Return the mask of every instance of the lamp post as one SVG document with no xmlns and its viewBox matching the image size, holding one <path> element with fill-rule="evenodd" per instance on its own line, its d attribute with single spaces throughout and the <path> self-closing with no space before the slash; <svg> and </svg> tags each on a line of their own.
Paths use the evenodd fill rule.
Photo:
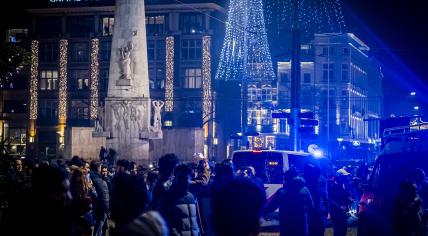
<svg viewBox="0 0 428 236">
<path fill-rule="evenodd" d="M 293 15 L 292 38 L 292 50 L 291 73 L 291 118 L 293 121 L 291 132 L 291 146 L 292 150 L 297 151 L 301 150 L 300 136 L 299 132 L 300 122 L 299 116 L 300 110 L 300 70 L 301 72 L 300 63 L 300 35 L 299 28 L 298 15 L 299 7 L 298 0 L 293 0 L 293 9 L 294 15 Z"/>
</svg>

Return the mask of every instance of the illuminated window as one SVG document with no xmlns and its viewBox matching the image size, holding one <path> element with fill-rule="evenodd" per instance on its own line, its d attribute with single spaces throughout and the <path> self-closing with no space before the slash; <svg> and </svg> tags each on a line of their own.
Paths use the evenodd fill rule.
<svg viewBox="0 0 428 236">
<path fill-rule="evenodd" d="M 147 34 L 151 35 L 158 34 L 164 34 L 166 31 L 166 17 L 163 15 L 150 15 L 146 16 L 146 28 Z"/>
<path fill-rule="evenodd" d="M 40 90 L 57 90 L 58 88 L 58 71 L 56 70 L 46 70 L 40 72 Z"/>
<path fill-rule="evenodd" d="M 263 86 L 263 88 L 261 90 L 261 97 L 262 101 L 272 101 L 272 87 L 268 86 Z"/>
<path fill-rule="evenodd" d="M 111 36 L 113 33 L 114 21 L 114 17 L 110 16 L 108 17 L 102 17 L 101 20 L 101 24 L 103 35 L 104 36 Z"/>
<path fill-rule="evenodd" d="M 258 91 L 256 86 L 252 85 L 251 84 L 248 88 L 248 101 L 257 101 L 257 93 Z"/>
<path fill-rule="evenodd" d="M 73 85 L 75 90 L 85 90 L 89 89 L 89 71 L 87 70 L 74 70 L 72 71 Z"/>
<path fill-rule="evenodd" d="M 182 40 L 181 54 L 181 58 L 184 59 L 194 60 L 195 59 L 200 59 L 202 56 L 202 41 L 200 40 Z"/>
<path fill-rule="evenodd" d="M 184 87 L 187 88 L 201 88 L 202 82 L 202 70 L 193 68 L 194 69 L 186 69 L 185 72 L 185 82 Z"/>
</svg>

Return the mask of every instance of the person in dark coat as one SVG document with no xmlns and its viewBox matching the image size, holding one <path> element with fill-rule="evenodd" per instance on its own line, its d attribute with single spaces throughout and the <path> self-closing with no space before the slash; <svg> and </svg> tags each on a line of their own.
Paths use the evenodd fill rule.
<svg viewBox="0 0 428 236">
<path fill-rule="evenodd" d="M 103 231 L 104 226 L 107 222 L 107 219 L 110 212 L 109 209 L 109 191 L 107 183 L 102 179 L 101 173 L 101 164 L 97 161 L 92 161 L 90 165 L 90 177 L 93 183 L 96 193 L 96 197 L 92 197 L 93 210 L 93 214 L 95 222 L 94 227 L 94 236 L 101 236 L 106 234 Z"/>
<path fill-rule="evenodd" d="M 260 219 L 266 200 L 266 195 L 263 189 L 251 179 L 239 177 L 227 180 L 212 190 L 212 227 L 217 236 L 253 236 L 258 235 L 260 228 Z"/>
<path fill-rule="evenodd" d="M 330 181 L 328 185 L 329 203 L 329 210 L 334 230 L 334 236 L 345 236 L 347 233 L 347 212 L 349 209 L 349 207 L 353 202 L 349 188 L 349 183 L 348 178 L 351 174 L 343 168 L 337 171 L 334 179 Z"/>
<path fill-rule="evenodd" d="M 310 164 L 304 165 L 304 171 L 303 178 L 305 179 L 306 185 L 310 192 L 313 200 L 314 206 L 313 211 L 309 212 L 309 236 L 324 236 L 325 228 L 325 221 L 327 217 L 328 209 L 328 204 L 327 183 L 325 177 L 321 176 L 321 172 L 320 168 L 316 165 Z"/>
<path fill-rule="evenodd" d="M 395 200 L 394 205 L 393 231 L 395 236 L 406 236 L 427 235 L 426 228 L 426 222 L 423 218 L 422 200 L 419 197 L 417 193 L 417 186 L 409 181 L 405 181 L 400 184 L 399 194 Z"/>
<path fill-rule="evenodd" d="M 26 200 L 18 207 L 4 213 L 0 227 L 0 235 L 12 235 L 16 236 L 37 235 L 55 236 L 58 235 L 69 236 L 73 235 L 73 219 L 70 207 L 71 197 L 70 188 L 70 184 L 67 173 L 57 168 L 43 165 L 34 170 L 32 177 L 32 185 L 31 190 Z"/>
<path fill-rule="evenodd" d="M 196 199 L 193 194 L 189 190 L 189 183 L 191 178 L 192 172 L 191 168 L 186 165 L 178 165 L 174 172 L 174 180 L 172 186 L 165 195 L 161 198 L 159 210 L 161 214 L 165 219 L 169 227 L 169 231 L 170 235 L 175 235 L 196 236 L 200 235 L 199 218 Z"/>
<path fill-rule="evenodd" d="M 292 177 L 296 175 L 290 171 L 289 171 L 285 173 L 284 187 L 278 190 L 269 200 L 265 209 L 265 213 L 268 214 L 279 208 L 280 231 L 280 235 L 285 236 L 291 235 L 296 236 L 305 236 L 309 235 L 308 224 L 308 213 L 313 211 L 313 203 L 310 191 L 306 188 L 304 179 L 300 177 Z"/>
<path fill-rule="evenodd" d="M 174 154 L 166 154 L 160 158 L 158 162 L 159 170 L 159 178 L 157 182 L 153 188 L 151 199 L 151 209 L 156 210 L 159 208 L 159 202 L 163 195 L 164 196 L 171 186 L 174 178 L 173 173 L 175 168 L 178 164 L 179 162 L 178 157 Z"/>
</svg>

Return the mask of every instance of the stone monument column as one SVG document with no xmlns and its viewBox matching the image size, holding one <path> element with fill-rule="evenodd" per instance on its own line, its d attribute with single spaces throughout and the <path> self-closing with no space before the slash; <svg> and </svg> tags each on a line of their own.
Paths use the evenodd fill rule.
<svg viewBox="0 0 428 236">
<path fill-rule="evenodd" d="M 103 136 L 107 138 L 107 148 L 111 148 L 115 150 L 117 154 L 117 158 L 131 160 L 140 163 L 149 163 L 149 139 L 157 139 L 162 138 L 162 132 L 158 122 L 155 127 L 150 125 L 152 103 L 150 98 L 149 89 L 148 66 L 146 33 L 144 0 L 116 0 L 115 21 L 111 51 L 111 55 L 108 91 L 105 103 L 102 126 L 95 131 L 94 135 Z"/>
</svg>

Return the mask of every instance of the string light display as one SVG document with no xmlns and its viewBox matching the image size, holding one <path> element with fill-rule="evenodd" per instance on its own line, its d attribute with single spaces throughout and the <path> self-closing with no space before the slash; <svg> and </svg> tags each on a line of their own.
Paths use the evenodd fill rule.
<svg viewBox="0 0 428 236">
<path fill-rule="evenodd" d="M 37 40 L 33 40 L 31 44 L 31 58 L 30 79 L 30 120 L 36 120 L 38 116 L 38 72 L 39 50 L 39 43 Z"/>
<path fill-rule="evenodd" d="M 342 11 L 341 0 L 270 0 L 266 2 L 267 25 L 269 29 L 272 29 L 272 33 L 279 33 L 283 31 L 290 31 L 292 28 L 294 20 L 295 1 L 297 1 L 298 26 L 300 31 L 303 33 L 311 34 L 315 33 L 342 32 L 345 30 L 346 26 Z"/>
<path fill-rule="evenodd" d="M 174 106 L 173 102 L 174 96 L 174 37 L 169 35 L 166 39 L 166 76 L 165 97 L 165 111 L 168 112 L 172 112 Z"/>
<path fill-rule="evenodd" d="M 210 116 L 211 116 L 212 105 L 211 76 L 211 50 L 210 52 L 211 46 L 211 36 L 204 36 L 203 39 L 203 46 L 202 44 L 203 50 L 202 70 L 203 88 L 203 115 L 204 123 L 208 121 Z"/>
<path fill-rule="evenodd" d="M 68 62 L 67 58 L 68 50 L 68 40 L 64 39 L 63 39 L 61 40 L 60 41 L 60 52 L 59 79 L 59 88 L 58 115 L 60 123 L 65 123 L 67 116 L 67 70 Z"/>
<path fill-rule="evenodd" d="M 91 40 L 91 65 L 90 70 L 91 68 L 90 75 L 90 116 L 91 120 L 95 120 L 97 117 L 98 110 L 99 104 L 99 96 L 98 92 L 99 78 L 99 39 L 96 39 L 96 38 Z"/>
<path fill-rule="evenodd" d="M 216 74 L 216 80 L 241 80 L 245 79 L 249 81 L 270 81 L 275 79 L 275 75 L 272 66 L 271 54 L 270 54 L 264 20 L 262 0 L 230 0 L 228 19 L 226 23 L 226 32 L 220 59 L 218 70 Z"/>
</svg>

